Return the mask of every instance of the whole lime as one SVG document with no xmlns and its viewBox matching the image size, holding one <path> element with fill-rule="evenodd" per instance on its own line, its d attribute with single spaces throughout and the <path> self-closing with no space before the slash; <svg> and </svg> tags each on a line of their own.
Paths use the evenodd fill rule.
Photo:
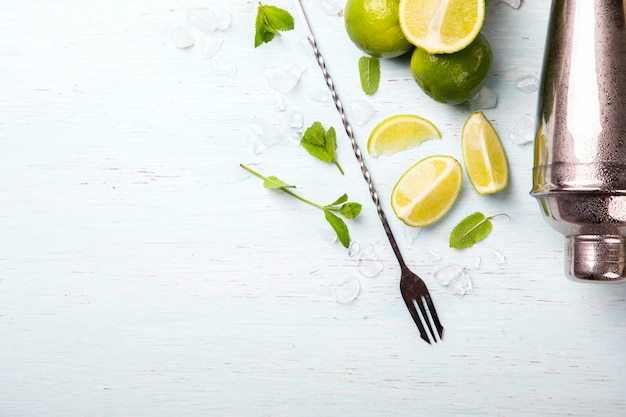
<svg viewBox="0 0 626 417">
<path fill-rule="evenodd" d="M 413 45 L 406 40 L 399 23 L 399 0 L 348 0 L 344 9 L 345 28 L 350 38 L 356 46 L 366 53 L 376 57 L 387 58 L 397 57 L 413 49 Z"/>
<path fill-rule="evenodd" d="M 480 32 L 475 40 L 462 50 L 451 54 L 431 54 L 419 48 L 415 48 L 410 63 L 412 73 L 416 82 L 427 95 L 439 102 L 450 104 L 459 104 L 468 100 L 481 90 L 486 80 L 492 63 L 492 52 L 489 42 Z"/>
</svg>

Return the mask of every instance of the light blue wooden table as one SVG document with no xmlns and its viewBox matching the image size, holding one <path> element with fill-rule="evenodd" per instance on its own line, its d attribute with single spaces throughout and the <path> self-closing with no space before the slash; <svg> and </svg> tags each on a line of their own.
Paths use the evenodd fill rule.
<svg viewBox="0 0 626 417">
<path fill-rule="evenodd" d="M 519 11 L 496 1 L 490 3 L 483 31 L 493 47 L 494 64 L 487 86 L 498 94 L 498 107 L 484 111 L 502 137 L 510 160 L 511 186 L 498 196 L 477 196 L 466 179 L 458 203 L 443 221 L 422 231 L 414 242 L 404 237 L 405 229 L 392 215 L 388 198 L 397 179 L 411 164 L 430 154 L 450 154 L 460 159 L 460 127 L 470 112 L 467 106 L 450 107 L 430 101 L 413 82 L 405 59 L 383 62 L 381 89 L 369 98 L 360 91 L 356 63 L 361 54 L 345 35 L 342 17 L 325 14 L 318 0 L 304 2 L 319 44 L 345 105 L 366 99 L 376 111 L 371 121 L 354 129 L 362 147 L 375 123 L 397 113 L 416 113 L 433 121 L 442 130 L 443 140 L 426 142 L 419 148 L 387 158 L 366 159 L 408 264 L 427 281 L 446 331 L 444 342 L 432 347 L 421 341 L 398 292 L 399 271 L 332 103 L 315 97 L 326 88 L 300 25 L 272 43 L 253 49 L 255 3 L 241 0 L 49 1 L 22 0 L 0 2 L 0 335 L 0 417 L 341 416 L 626 416 L 626 287 L 574 284 L 563 277 L 563 238 L 545 226 L 536 203 L 528 194 L 531 185 L 532 145 L 515 145 L 508 136 L 524 113 L 535 114 L 536 93 L 519 92 L 516 81 L 525 76 L 539 76 L 549 5 L 547 0 L 524 0 Z M 259 180 L 243 175 L 240 162 L 297 185 L 301 195 L 326 204 L 345 192 L 365 206 L 361 218 L 348 224 L 353 238 L 363 249 L 370 244 L 385 268 L 376 277 L 363 276 L 343 246 L 329 242 L 323 214 L 285 195 L 265 190 Z M 193 7 L 209 7 L 219 16 L 230 12 L 229 27 L 212 35 L 224 38 L 219 53 L 208 59 L 206 48 L 221 40 L 196 38 L 194 47 L 176 49 L 170 35 Z M 301 113 L 305 127 L 317 120 L 338 130 L 338 158 L 347 174 L 309 157 L 292 139 Z M 494 231 L 485 241 L 463 252 L 447 248 L 451 227 L 475 210 L 510 215 L 494 220 Z M 474 287 L 463 297 L 456 297 L 432 278 L 435 267 L 453 262 L 468 268 Z M 266 85 L 264 69 L 298 64 L 307 67 L 294 90 L 278 98 Z M 351 304 L 335 301 L 335 286 L 350 276 L 360 280 L 360 294 Z M 264 122 L 281 131 L 281 143 L 266 149 L 258 146 L 255 126 Z M 296 13 L 291 1 L 277 0 L 271 3 Z M 503 264 L 491 259 L 494 248 L 507 258 Z M 283 128 L 286 119 L 296 127 Z"/>
</svg>

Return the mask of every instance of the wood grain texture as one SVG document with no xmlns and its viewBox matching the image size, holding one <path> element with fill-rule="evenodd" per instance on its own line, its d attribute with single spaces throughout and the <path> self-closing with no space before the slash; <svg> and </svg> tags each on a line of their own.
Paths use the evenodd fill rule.
<svg viewBox="0 0 626 417">
<path fill-rule="evenodd" d="M 549 6 L 548 0 L 526 0 L 518 11 L 492 0 L 483 31 L 494 49 L 494 65 L 487 85 L 498 92 L 498 107 L 484 111 L 504 139 L 512 174 L 510 188 L 497 196 L 478 196 L 466 181 L 457 205 L 441 222 L 423 231 L 413 244 L 403 237 L 404 226 L 392 219 L 408 264 L 428 283 L 447 333 L 444 342 L 432 347 L 422 343 L 398 293 L 399 273 L 332 102 L 311 101 L 308 94 L 325 87 L 313 57 L 303 45 L 302 26 L 261 47 L 253 49 L 254 12 L 232 11 L 232 23 L 214 65 L 236 64 L 235 78 L 217 75 L 198 45 L 184 51 L 172 47 L 170 29 L 183 24 L 189 7 L 211 7 L 216 13 L 244 3 L 213 0 L 61 1 L 22 0 L 0 4 L 0 331 L 0 417 L 311 416 L 625 416 L 626 291 L 623 286 L 577 285 L 563 276 L 563 239 L 545 225 L 530 195 L 532 148 L 507 142 L 508 134 L 524 113 L 535 113 L 536 94 L 524 94 L 514 87 L 521 76 L 539 75 Z M 345 36 L 342 17 L 324 15 L 317 0 L 305 2 L 318 42 L 345 105 L 364 98 L 377 109 L 372 121 L 354 129 L 362 146 L 376 122 L 396 113 L 417 113 L 439 126 L 444 140 L 427 142 L 412 152 L 367 161 L 385 207 L 396 179 L 413 163 L 429 154 L 448 154 L 461 158 L 459 140 L 468 107 L 450 107 L 431 102 L 412 81 L 406 59 L 383 61 L 381 89 L 368 98 L 360 90 L 356 63 L 361 54 Z M 297 185 L 300 194 L 327 203 L 344 192 L 364 204 L 363 216 L 349 225 L 354 240 L 374 247 L 386 268 L 375 278 L 360 276 L 361 292 L 355 303 L 335 302 L 334 287 L 342 278 L 360 273 L 342 246 L 324 242 L 318 232 L 326 226 L 320 212 L 299 202 L 263 188 L 256 178 L 243 178 L 239 162 Z M 286 143 L 253 153 L 251 123 L 255 116 L 274 124 L 289 110 L 303 112 L 305 126 L 317 120 L 338 128 L 338 156 L 346 175 L 309 157 L 302 148 Z M 475 247 L 463 252 L 447 249 L 448 230 L 474 210 L 511 216 L 495 220 L 494 233 Z M 284 96 L 286 112 L 277 112 L 263 77 L 264 68 L 302 62 L 307 68 L 295 90 Z M 470 271 L 475 288 L 460 300 L 433 281 L 432 268 L 444 262 L 473 265 L 479 257 L 480 267 Z M 495 247 L 507 256 L 504 264 L 495 264 L 489 255 Z M 295 12 L 291 1 L 277 0 L 271 3 Z M 444 260 L 433 262 L 425 250 L 438 251 Z"/>
</svg>

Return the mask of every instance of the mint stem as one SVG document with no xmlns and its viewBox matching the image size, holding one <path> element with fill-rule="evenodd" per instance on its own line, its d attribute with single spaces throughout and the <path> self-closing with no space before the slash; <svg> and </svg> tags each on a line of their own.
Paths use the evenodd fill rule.
<svg viewBox="0 0 626 417">
<path fill-rule="evenodd" d="M 333 161 L 333 162 L 339 170 L 342 176 L 343 174 L 344 176 L 344 171 L 336 159 L 334 160 Z"/>
<path fill-rule="evenodd" d="M 317 208 L 324 210 L 324 207 L 309 200 L 300 196 L 299 195 L 284 187 L 279 188 L 286 193 L 305 203 Z M 269 179 L 261 174 L 246 166 L 240 163 L 240 167 L 244 169 L 259 178 L 265 181 L 269 181 Z"/>
</svg>

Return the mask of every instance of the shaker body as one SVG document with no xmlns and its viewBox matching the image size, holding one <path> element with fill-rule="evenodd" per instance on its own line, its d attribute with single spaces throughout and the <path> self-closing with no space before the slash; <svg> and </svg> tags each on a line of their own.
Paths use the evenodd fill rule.
<svg viewBox="0 0 626 417">
<path fill-rule="evenodd" d="M 549 225 L 567 237 L 565 267 L 567 276 L 573 280 L 614 282 L 626 280 L 626 20 L 624 0 L 553 0 L 547 36 L 538 106 L 537 129 L 535 140 L 532 196 L 537 198 L 542 212 Z"/>
</svg>

